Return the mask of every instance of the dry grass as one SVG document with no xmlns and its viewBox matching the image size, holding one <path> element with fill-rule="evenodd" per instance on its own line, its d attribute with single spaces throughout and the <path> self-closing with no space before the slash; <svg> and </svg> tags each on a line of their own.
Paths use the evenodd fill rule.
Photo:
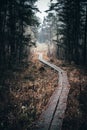
<svg viewBox="0 0 87 130">
<path fill-rule="evenodd" d="M 1 123 L 0 129 L 5 130 L 3 129 L 9 130 L 13 130 L 11 129 L 18 130 L 31 130 L 35 120 L 37 120 L 41 113 L 45 108 L 50 97 L 57 86 L 58 84 L 58 75 L 55 71 L 39 62 L 38 59 L 38 53 L 40 53 L 38 49 L 35 48 L 34 54 L 31 56 L 33 60 L 29 61 L 29 66 L 21 71 L 15 71 L 11 73 L 10 72 L 10 76 L 8 75 L 5 81 L 5 85 L 8 86 L 7 92 L 6 89 L 3 95 L 3 90 L 0 94 L 1 94 L 0 107 L 0 125 Z M 45 59 L 48 59 L 45 52 L 47 51 L 45 50 L 42 51 L 44 54 Z"/>
<path fill-rule="evenodd" d="M 71 65 L 68 63 L 64 63 L 63 61 L 55 60 L 54 58 L 53 62 L 57 65 L 60 66 L 63 70 L 67 71 L 68 76 L 71 88 L 70 87 L 70 91 L 68 97 L 67 104 L 67 108 L 65 113 L 65 117 L 63 123 L 62 130 L 87 130 L 87 69 L 84 69 L 86 68 L 79 66 Z"/>
</svg>

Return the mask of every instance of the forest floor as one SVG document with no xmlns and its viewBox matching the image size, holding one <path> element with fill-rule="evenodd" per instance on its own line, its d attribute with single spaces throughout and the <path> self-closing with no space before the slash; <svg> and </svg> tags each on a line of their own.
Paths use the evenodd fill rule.
<svg viewBox="0 0 87 130">
<path fill-rule="evenodd" d="M 66 63 L 60 60 L 60 61 L 55 59 L 53 60 L 54 64 L 55 64 L 67 72 L 69 80 L 70 86 L 70 90 L 67 101 L 67 108 L 65 114 L 64 120 L 63 121 L 62 130 L 87 130 L 87 68 L 85 68 L 81 66 L 71 65 L 68 63 Z"/>
<path fill-rule="evenodd" d="M 56 72 L 52 69 L 47 66 L 43 65 L 38 59 L 38 54 L 42 52 L 43 54 L 44 52 L 44 57 L 47 61 L 48 58 L 46 52 L 47 47 L 42 48 L 42 51 L 40 45 L 39 48 L 36 48 L 32 49 L 32 53 L 30 59 L 29 57 L 29 62 L 26 66 L 24 65 L 21 70 L 21 68 L 16 68 L 12 71 L 9 71 L 5 72 L 4 78 L 4 84 L 0 85 L 0 129 L 3 130 L 33 130 L 33 125 L 36 125 L 33 123 L 37 120 L 41 113 L 45 108 L 53 92 L 58 85 L 58 73 Z"/>
<path fill-rule="evenodd" d="M 17 68 L 12 71 L 13 72 L 9 71 L 5 72 L 4 83 L 0 83 L 0 129 L 3 130 L 34 130 L 33 127 L 34 123 L 38 118 L 40 115 L 42 111 L 44 111 L 48 101 L 53 92 L 58 85 L 58 73 L 56 72 L 52 69 L 44 65 L 38 61 L 38 55 L 39 53 L 43 53 L 45 59 L 60 67 L 68 73 L 69 81 L 71 86 L 68 98 L 68 102 L 67 107 L 65 114 L 65 118 L 64 118 L 62 130 L 87 130 L 87 101 L 86 103 L 87 97 L 87 70 L 82 67 L 74 65 L 71 65 L 62 61 L 55 59 L 57 58 L 51 57 L 50 60 L 47 56 L 47 46 L 43 46 L 43 47 L 39 46 L 39 48 L 36 48 L 32 49 L 32 54 L 27 65 L 23 65 L 23 68 Z M 2 82 L 2 77 L 0 77 L 0 82 Z"/>
</svg>

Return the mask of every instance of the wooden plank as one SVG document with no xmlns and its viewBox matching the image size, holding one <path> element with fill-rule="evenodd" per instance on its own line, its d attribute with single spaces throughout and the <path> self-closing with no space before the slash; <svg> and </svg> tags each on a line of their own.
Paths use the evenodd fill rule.
<svg viewBox="0 0 87 130">
<path fill-rule="evenodd" d="M 55 65 L 48 62 L 42 59 L 42 54 L 39 54 L 39 58 L 40 62 L 41 62 L 49 66 L 57 71 L 58 71 L 59 77 L 59 81 L 58 86 L 51 97 L 45 110 L 46 111 L 43 111 L 39 119 L 39 121 L 37 121 L 37 125 L 38 127 L 34 130 L 61 130 L 63 118 L 64 118 L 64 114 L 66 109 L 67 99 L 67 98 L 69 91 L 69 84 L 67 76 L 67 73 Z"/>
</svg>

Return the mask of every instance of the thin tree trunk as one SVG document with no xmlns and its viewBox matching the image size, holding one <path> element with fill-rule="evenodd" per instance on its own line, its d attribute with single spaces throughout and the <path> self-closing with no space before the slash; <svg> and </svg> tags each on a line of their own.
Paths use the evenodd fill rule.
<svg viewBox="0 0 87 130">
<path fill-rule="evenodd" d="M 86 64 L 87 52 L 87 4 L 86 7 L 86 15 L 85 26 L 85 30 L 84 39 L 83 52 L 83 64 L 85 65 Z"/>
</svg>

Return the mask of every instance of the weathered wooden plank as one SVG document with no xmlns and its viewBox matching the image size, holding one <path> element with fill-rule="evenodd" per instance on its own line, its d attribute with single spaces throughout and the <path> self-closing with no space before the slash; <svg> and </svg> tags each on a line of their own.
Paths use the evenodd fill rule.
<svg viewBox="0 0 87 130">
<path fill-rule="evenodd" d="M 34 130 L 61 130 L 63 118 L 64 118 L 64 114 L 66 109 L 67 99 L 67 98 L 69 91 L 69 86 L 70 88 L 67 76 L 67 73 L 55 65 L 48 62 L 42 59 L 42 54 L 39 54 L 39 60 L 43 63 L 49 66 L 57 71 L 58 71 L 59 77 L 59 81 L 58 86 L 51 97 L 45 110 L 46 111 L 43 111 L 40 117 L 38 123 L 37 121 L 37 125 L 38 127 Z"/>
</svg>

